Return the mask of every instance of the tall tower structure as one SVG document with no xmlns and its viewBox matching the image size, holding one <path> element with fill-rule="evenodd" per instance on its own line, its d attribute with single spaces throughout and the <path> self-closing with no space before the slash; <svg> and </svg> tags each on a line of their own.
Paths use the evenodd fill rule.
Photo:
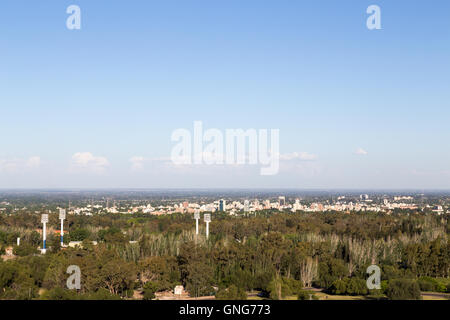
<svg viewBox="0 0 450 320">
<path fill-rule="evenodd" d="M 211 214 L 205 214 L 204 216 L 204 220 L 206 224 L 206 237 L 208 240 L 209 234 L 209 224 L 211 221 Z"/>
<path fill-rule="evenodd" d="M 199 210 L 196 210 L 194 213 L 194 218 L 196 221 L 196 235 L 198 235 L 199 231 L 199 223 L 200 215 Z"/>
<path fill-rule="evenodd" d="M 61 247 L 63 247 L 63 243 L 64 229 L 64 221 L 66 217 L 66 210 L 64 209 L 60 209 L 59 212 L 59 218 L 61 222 L 61 228 L 60 235 Z"/>
<path fill-rule="evenodd" d="M 41 252 L 44 254 L 46 253 L 46 225 L 48 222 L 48 214 L 42 214 L 41 218 L 41 222 L 43 225 L 43 247 Z"/>
<path fill-rule="evenodd" d="M 226 205 L 226 201 L 224 199 L 220 199 L 222 200 L 219 200 L 219 211 L 224 212 L 225 210 Z"/>
<path fill-rule="evenodd" d="M 280 208 L 284 206 L 285 206 L 285 196 L 279 196 L 279 206 Z"/>
</svg>

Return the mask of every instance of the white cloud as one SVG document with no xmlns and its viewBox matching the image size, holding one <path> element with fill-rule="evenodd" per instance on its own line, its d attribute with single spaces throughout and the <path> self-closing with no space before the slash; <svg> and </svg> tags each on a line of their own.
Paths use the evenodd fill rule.
<svg viewBox="0 0 450 320">
<path fill-rule="evenodd" d="M 321 165 L 314 161 L 283 161 L 280 165 L 280 173 L 287 174 L 298 175 L 304 177 L 313 177 L 317 176 L 321 174 L 323 170 Z"/>
<path fill-rule="evenodd" d="M 367 155 L 368 153 L 367 151 L 361 148 L 358 148 L 355 152 L 355 154 L 360 155 Z"/>
<path fill-rule="evenodd" d="M 17 171 L 17 170 L 19 166 L 19 161 L 17 160 L 10 160 L 0 159 L 0 172 L 12 173 Z"/>
<path fill-rule="evenodd" d="M 72 155 L 71 168 L 72 171 L 83 171 L 95 173 L 104 173 L 109 165 L 107 158 L 99 156 L 95 156 L 89 152 L 79 152 Z"/>
<path fill-rule="evenodd" d="M 135 156 L 129 159 L 129 160 L 131 163 L 131 169 L 134 171 L 139 171 L 143 169 L 143 162 L 145 161 L 144 157 L 139 156 Z"/>
<path fill-rule="evenodd" d="M 145 170 L 149 172 L 178 172 L 182 170 L 197 172 L 207 172 L 211 173 L 209 169 L 218 172 L 231 169 L 241 167 L 248 170 L 250 163 L 250 155 L 248 154 L 244 155 L 245 163 L 241 164 L 234 163 L 232 164 L 227 164 L 225 154 L 212 154 L 214 153 L 204 151 L 198 156 L 202 159 L 200 164 L 194 164 L 195 155 L 191 155 L 190 157 L 181 155 L 173 158 L 167 157 L 158 157 L 148 158 L 140 156 L 134 156 L 129 159 L 131 166 L 131 170 L 136 171 L 140 171 Z M 279 154 L 280 161 L 292 163 L 291 165 L 285 166 L 285 168 L 296 168 L 295 163 L 302 162 L 310 162 L 315 161 L 318 157 L 317 155 L 307 152 L 292 152 L 294 153 Z M 261 165 L 258 161 L 254 166 L 259 168 Z M 218 159 L 223 160 L 218 164 Z M 147 164 L 151 164 L 151 166 L 147 168 Z M 258 155 L 256 155 L 256 159 L 258 159 Z"/>
<path fill-rule="evenodd" d="M 232 164 L 227 164 L 224 154 L 215 154 L 205 151 L 200 154 L 202 160 L 200 164 L 194 164 L 194 154 L 189 157 L 181 155 L 174 158 L 166 157 L 150 157 L 134 156 L 129 158 L 130 164 L 130 169 L 133 171 L 145 172 L 147 174 L 190 174 L 208 175 L 217 174 L 245 174 L 251 172 L 257 175 L 261 167 L 265 167 L 259 161 L 259 155 L 256 156 L 257 164 L 250 164 L 250 154 L 244 155 L 245 163 L 241 164 L 234 163 Z M 293 153 L 279 154 L 280 163 L 280 167 L 283 172 L 289 172 L 306 176 L 315 176 L 321 172 L 321 167 L 315 164 L 318 157 L 316 154 L 305 152 L 291 152 Z M 223 160 L 221 163 L 217 163 L 218 158 Z"/>
<path fill-rule="evenodd" d="M 40 167 L 40 157 L 38 156 L 34 156 L 27 159 L 20 158 L 4 159 L 0 159 L 0 172 L 9 173 L 18 173 L 30 170 L 31 169 L 36 169 Z"/>
<path fill-rule="evenodd" d="M 293 160 L 310 161 L 315 160 L 317 159 L 317 155 L 306 152 L 292 152 L 294 153 L 280 154 L 280 160 Z"/>
<path fill-rule="evenodd" d="M 25 165 L 29 168 L 38 168 L 40 165 L 41 160 L 39 156 L 33 156 L 28 159 Z"/>
</svg>

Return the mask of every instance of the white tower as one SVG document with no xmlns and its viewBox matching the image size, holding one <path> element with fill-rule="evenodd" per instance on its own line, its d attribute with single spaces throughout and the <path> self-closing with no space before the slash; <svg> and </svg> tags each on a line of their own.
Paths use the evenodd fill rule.
<svg viewBox="0 0 450 320">
<path fill-rule="evenodd" d="M 59 218 L 61 221 L 61 231 L 60 235 L 61 247 L 63 247 L 63 243 L 64 229 L 64 222 L 66 215 L 66 210 L 64 209 L 60 209 L 59 212 Z"/>
<path fill-rule="evenodd" d="M 48 222 L 48 214 L 42 214 L 41 219 L 41 223 L 43 223 L 43 248 L 41 252 L 44 254 L 46 253 L 46 225 Z"/>
<path fill-rule="evenodd" d="M 194 218 L 196 221 L 196 235 L 198 235 L 199 231 L 199 223 L 200 215 L 199 210 L 196 210 L 194 213 Z"/>
<path fill-rule="evenodd" d="M 204 220 L 206 224 L 206 237 L 208 240 L 209 234 L 209 224 L 211 221 L 211 214 L 205 214 L 204 216 Z"/>
</svg>

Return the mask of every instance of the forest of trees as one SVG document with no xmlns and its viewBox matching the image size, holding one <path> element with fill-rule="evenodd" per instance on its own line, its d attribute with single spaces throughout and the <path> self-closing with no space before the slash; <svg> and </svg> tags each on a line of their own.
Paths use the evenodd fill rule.
<svg viewBox="0 0 450 320">
<path fill-rule="evenodd" d="M 135 290 L 142 292 L 144 299 L 153 299 L 158 291 L 173 290 L 174 286 L 181 284 L 194 296 L 215 295 L 217 299 L 245 299 L 247 291 L 258 290 L 269 299 L 282 299 L 288 296 L 297 296 L 299 300 L 312 298 L 302 290 L 307 287 L 324 288 L 329 294 L 358 295 L 376 298 L 403 299 L 420 299 L 420 291 L 449 292 L 450 261 L 449 216 L 403 213 L 388 215 L 376 213 L 275 213 L 267 212 L 249 217 L 233 217 L 213 214 L 209 239 L 205 239 L 203 227 L 200 235 L 196 238 L 192 216 L 177 214 L 165 216 L 125 215 L 69 216 L 65 227 L 69 232 L 64 241 L 83 241 L 83 248 L 60 248 L 59 235 L 50 234 L 47 241 L 50 248 L 45 256 L 38 253 L 41 237 L 37 231 L 40 216 L 31 214 L 0 215 L 0 250 L 4 251 L 7 246 L 14 246 L 15 259 L 0 262 L 0 299 L 109 299 L 132 298 Z M 366 268 L 374 263 L 381 268 L 381 290 L 368 290 L 366 284 Z M 66 290 L 67 268 L 70 264 L 79 266 L 82 273 L 81 290 Z M 58 226 L 57 215 L 50 216 L 50 224 Z M 17 236 L 22 238 L 20 246 L 15 245 Z"/>
</svg>

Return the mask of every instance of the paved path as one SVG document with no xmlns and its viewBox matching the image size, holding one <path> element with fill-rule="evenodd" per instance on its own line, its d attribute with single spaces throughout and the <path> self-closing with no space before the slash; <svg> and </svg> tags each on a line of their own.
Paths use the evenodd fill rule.
<svg viewBox="0 0 450 320">
<path fill-rule="evenodd" d="M 427 297 L 425 296 L 432 297 L 437 297 L 446 299 L 450 300 L 450 294 L 444 293 L 427 292 L 422 292 L 422 296 Z"/>
</svg>

